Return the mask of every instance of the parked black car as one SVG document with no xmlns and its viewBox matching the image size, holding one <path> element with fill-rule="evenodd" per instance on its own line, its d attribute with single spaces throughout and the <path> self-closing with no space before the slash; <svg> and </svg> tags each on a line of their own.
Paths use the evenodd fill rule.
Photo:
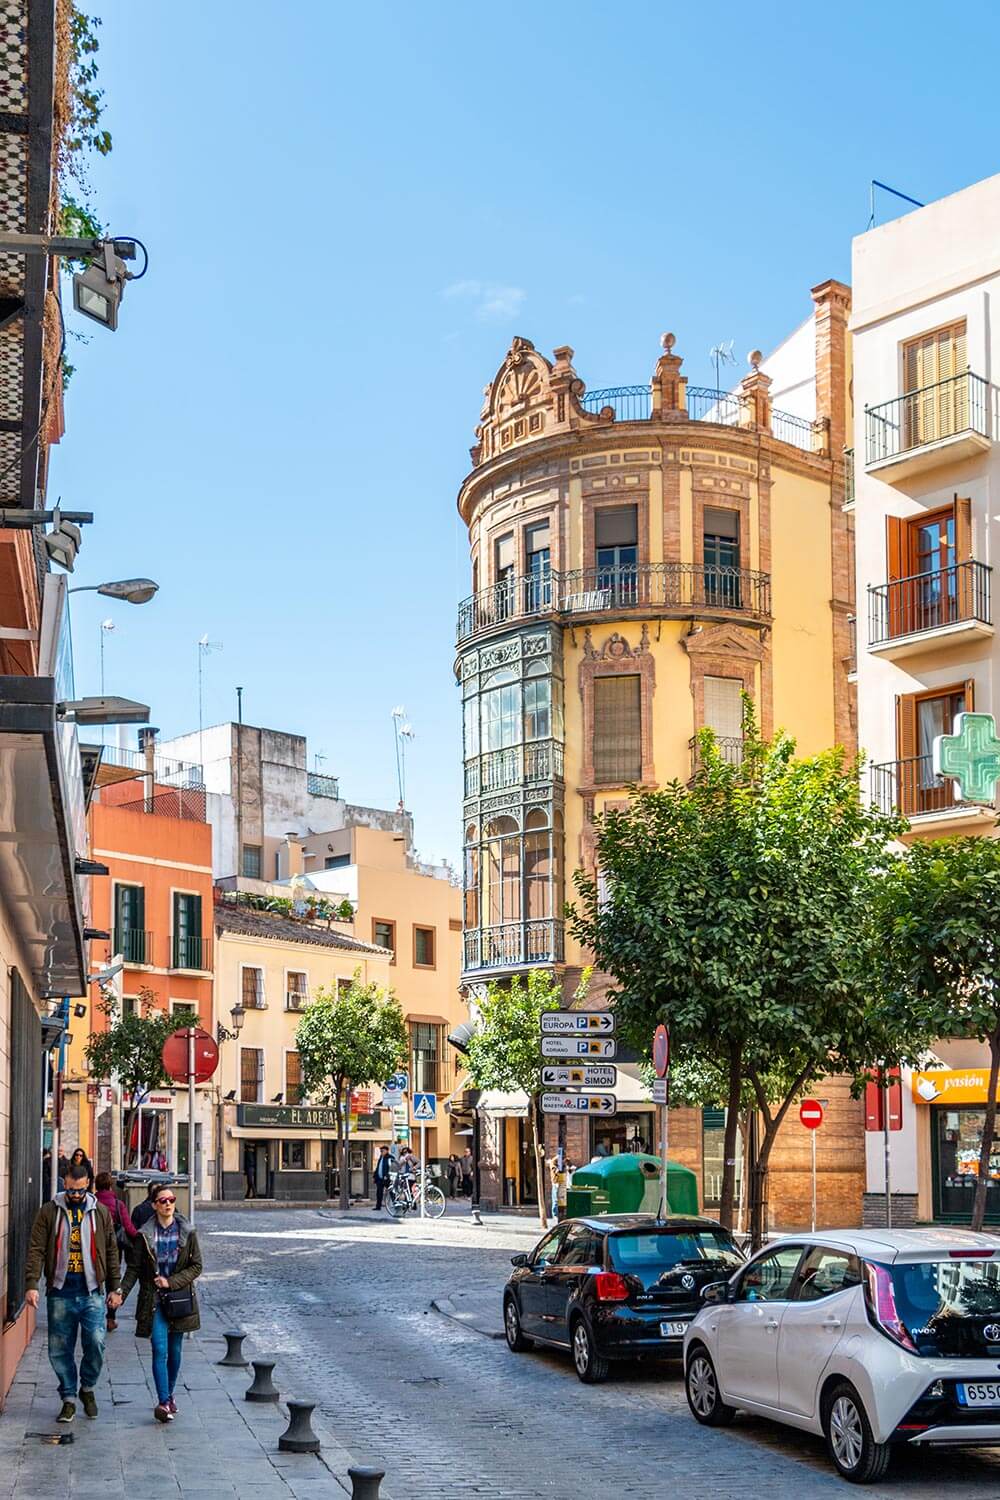
<svg viewBox="0 0 1000 1500">
<path fill-rule="evenodd" d="M 512 1256 L 513 1271 L 503 1293 L 504 1328 L 510 1350 L 521 1353 L 538 1343 L 571 1349 L 577 1376 L 587 1384 L 605 1379 L 611 1359 L 680 1359 L 685 1329 L 699 1308 L 702 1287 L 728 1277 L 745 1259 L 728 1232 L 711 1218 L 680 1216 L 657 1217 L 639 1213 L 566 1220 L 545 1235 L 532 1252 Z"/>
</svg>

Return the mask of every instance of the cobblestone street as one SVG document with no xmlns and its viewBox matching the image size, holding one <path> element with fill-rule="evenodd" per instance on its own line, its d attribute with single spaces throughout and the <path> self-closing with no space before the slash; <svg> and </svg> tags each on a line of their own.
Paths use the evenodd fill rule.
<svg viewBox="0 0 1000 1500">
<path fill-rule="evenodd" d="M 439 1500 L 442 1495 L 564 1500 L 677 1493 L 731 1500 L 756 1493 L 777 1500 L 848 1493 L 827 1462 L 822 1441 L 744 1416 L 728 1432 L 699 1429 L 688 1414 L 678 1367 L 625 1368 L 602 1386 L 584 1388 L 566 1359 L 554 1354 L 511 1355 L 504 1344 L 432 1310 L 431 1301 L 498 1298 L 513 1250 L 528 1248 L 531 1228 L 475 1227 L 466 1219 L 398 1225 L 363 1213 L 349 1222 L 317 1211 L 206 1212 L 201 1219 L 206 1265 L 205 1292 L 227 1323 L 248 1328 L 254 1348 L 282 1354 L 321 1401 L 325 1422 L 356 1461 L 380 1461 L 387 1470 L 385 1489 L 392 1500 Z M 864 1491 L 874 1499 L 937 1496 L 947 1487 L 972 1497 L 1000 1495 L 1000 1455 L 969 1450 L 902 1454 L 887 1481 Z"/>
</svg>

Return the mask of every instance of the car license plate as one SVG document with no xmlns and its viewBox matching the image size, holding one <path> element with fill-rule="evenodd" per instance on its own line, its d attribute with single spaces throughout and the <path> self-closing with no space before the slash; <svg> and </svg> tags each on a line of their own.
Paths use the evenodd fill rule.
<svg viewBox="0 0 1000 1500">
<path fill-rule="evenodd" d="M 668 1338 L 672 1338 L 683 1337 L 687 1324 L 683 1321 L 664 1321 L 660 1323 L 660 1331 L 661 1337 Z"/>
<path fill-rule="evenodd" d="M 958 1384 L 958 1394 L 960 1403 L 968 1406 L 985 1407 L 1000 1407 L 1000 1382 L 980 1382 L 972 1383 L 966 1382 Z"/>
</svg>

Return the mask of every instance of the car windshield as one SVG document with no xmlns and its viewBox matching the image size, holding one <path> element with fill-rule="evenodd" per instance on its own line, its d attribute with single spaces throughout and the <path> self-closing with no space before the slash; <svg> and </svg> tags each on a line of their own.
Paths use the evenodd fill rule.
<svg viewBox="0 0 1000 1500">
<path fill-rule="evenodd" d="M 920 1352 L 927 1355 L 963 1354 L 984 1351 L 988 1344 L 1000 1344 L 1000 1260 L 950 1259 L 945 1261 L 896 1263 L 886 1268 L 890 1272 L 897 1315 Z"/>
<path fill-rule="evenodd" d="M 620 1272 L 638 1277 L 647 1291 L 661 1281 L 673 1279 L 673 1273 L 686 1269 L 721 1278 L 742 1264 L 742 1258 L 732 1239 L 723 1230 L 700 1229 L 679 1231 L 653 1231 L 644 1233 L 612 1235 L 609 1240 L 612 1264 Z"/>
</svg>

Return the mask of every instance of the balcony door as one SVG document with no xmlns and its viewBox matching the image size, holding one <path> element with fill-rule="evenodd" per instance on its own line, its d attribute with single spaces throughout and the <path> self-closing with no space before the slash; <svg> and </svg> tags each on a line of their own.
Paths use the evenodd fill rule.
<svg viewBox="0 0 1000 1500">
<path fill-rule="evenodd" d="M 201 969 L 205 967 L 203 960 L 202 915 L 201 895 L 194 893 L 174 892 L 173 967 L 180 969 Z"/>
<path fill-rule="evenodd" d="M 620 605 L 628 606 L 638 602 L 638 573 L 637 506 L 604 507 L 595 511 L 595 544 L 596 588 L 605 594 L 608 607 Z"/>
<path fill-rule="evenodd" d="M 954 782 L 949 778 L 936 777 L 933 770 L 933 744 L 936 736 L 952 733 L 956 714 L 973 709 L 973 685 L 971 681 L 936 693 L 904 695 L 897 700 L 897 800 L 900 812 L 908 816 L 944 810 L 954 803 Z"/>
<path fill-rule="evenodd" d="M 711 606 L 737 609 L 741 606 L 739 573 L 740 560 L 739 513 L 734 510 L 706 506 L 704 514 L 703 547 L 705 603 Z"/>
<path fill-rule="evenodd" d="M 932 629 L 951 622 L 957 618 L 957 594 L 955 516 L 953 508 L 909 525 L 910 554 L 909 564 L 913 582 L 913 603 L 915 618 L 909 629 L 914 630 Z"/>
<path fill-rule="evenodd" d="M 531 614 L 547 610 L 551 607 L 551 555 L 549 522 L 525 528 L 525 612 Z"/>
<path fill-rule="evenodd" d="M 113 936 L 115 951 L 121 954 L 127 964 L 144 964 L 150 962 L 147 952 L 147 935 L 145 931 L 145 893 L 143 885 L 117 884 L 115 890 L 114 932 Z"/>
<path fill-rule="evenodd" d="M 910 449 L 963 431 L 969 424 L 968 400 L 966 324 L 962 321 L 926 334 L 903 345 L 903 446 Z"/>
</svg>

